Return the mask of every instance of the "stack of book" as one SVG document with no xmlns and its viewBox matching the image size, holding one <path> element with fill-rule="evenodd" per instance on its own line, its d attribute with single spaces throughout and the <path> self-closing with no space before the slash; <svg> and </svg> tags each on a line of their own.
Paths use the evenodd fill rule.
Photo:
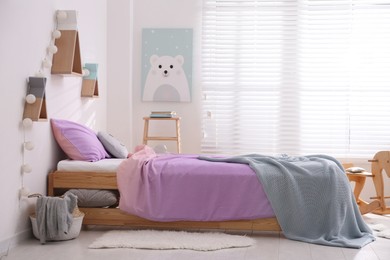
<svg viewBox="0 0 390 260">
<path fill-rule="evenodd" d="M 150 115 L 151 118 L 171 118 L 176 116 L 176 112 L 174 111 L 152 111 Z"/>
</svg>

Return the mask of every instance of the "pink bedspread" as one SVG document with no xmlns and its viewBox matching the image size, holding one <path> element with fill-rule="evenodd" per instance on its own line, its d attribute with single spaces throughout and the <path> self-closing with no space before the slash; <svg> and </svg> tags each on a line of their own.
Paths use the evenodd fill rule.
<svg viewBox="0 0 390 260">
<path fill-rule="evenodd" d="M 209 221 L 240 220 L 273 217 L 274 213 L 259 181 L 256 175 L 247 165 L 231 163 L 217 163 L 197 159 L 198 155 L 173 155 L 169 154 L 159 155 L 141 151 L 123 162 L 120 166 L 117 173 L 118 186 L 120 193 L 120 209 L 128 213 L 156 221 L 178 221 L 182 220 L 197 221 Z"/>
</svg>

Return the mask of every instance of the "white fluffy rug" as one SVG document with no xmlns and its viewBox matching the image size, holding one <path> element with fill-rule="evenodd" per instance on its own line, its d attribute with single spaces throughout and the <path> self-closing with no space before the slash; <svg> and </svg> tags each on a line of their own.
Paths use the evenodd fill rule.
<svg viewBox="0 0 390 260">
<path fill-rule="evenodd" d="M 390 239 L 390 228 L 387 227 L 383 224 L 369 224 L 370 228 L 374 231 L 374 235 L 378 236 L 379 237 Z"/>
<path fill-rule="evenodd" d="M 387 238 L 385 239 L 390 239 L 390 215 L 378 215 L 369 213 L 363 216 L 364 219 L 370 228 L 373 230 L 373 234 L 378 237 Z"/>
<path fill-rule="evenodd" d="M 233 235 L 222 233 L 211 233 L 176 231 L 135 230 L 112 230 L 114 231 L 109 231 L 94 241 L 89 247 L 93 249 L 104 248 L 128 248 L 151 249 L 187 249 L 199 251 L 210 251 L 228 248 L 248 247 L 254 245 L 255 241 L 251 238 L 239 235 Z"/>
</svg>

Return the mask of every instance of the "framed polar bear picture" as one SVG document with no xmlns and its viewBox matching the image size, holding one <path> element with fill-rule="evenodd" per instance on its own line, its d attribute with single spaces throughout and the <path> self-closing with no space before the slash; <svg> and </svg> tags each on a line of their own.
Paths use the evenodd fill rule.
<svg viewBox="0 0 390 260">
<path fill-rule="evenodd" d="M 193 33 L 192 29 L 184 28 L 147 28 L 142 30 L 142 82 L 142 101 L 191 102 L 192 76 L 192 45 Z"/>
</svg>

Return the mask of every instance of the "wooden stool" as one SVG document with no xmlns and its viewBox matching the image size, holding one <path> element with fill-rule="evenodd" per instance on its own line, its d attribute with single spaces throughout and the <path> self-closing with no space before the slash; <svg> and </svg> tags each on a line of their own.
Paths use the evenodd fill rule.
<svg viewBox="0 0 390 260">
<path fill-rule="evenodd" d="M 355 182 L 355 185 L 353 193 L 360 210 L 361 214 L 365 214 L 371 212 L 372 212 L 380 207 L 380 202 L 379 200 L 375 200 L 369 203 L 360 198 L 361 190 L 362 192 L 367 177 L 373 177 L 373 174 L 365 171 L 364 172 L 354 173 L 346 172 L 348 178 L 351 182 Z M 344 168 L 348 168 L 354 166 L 351 164 L 343 164 Z"/>
<path fill-rule="evenodd" d="M 177 152 L 180 153 L 181 151 L 180 127 L 180 122 L 181 118 L 179 117 L 164 118 L 160 118 L 144 117 L 144 125 L 143 144 L 145 144 L 146 145 L 149 140 L 160 141 L 175 141 L 177 144 Z M 150 120 L 163 121 L 174 121 L 176 126 L 176 136 L 172 137 L 154 136 L 155 137 L 149 136 L 149 121 L 152 121 Z"/>
</svg>

